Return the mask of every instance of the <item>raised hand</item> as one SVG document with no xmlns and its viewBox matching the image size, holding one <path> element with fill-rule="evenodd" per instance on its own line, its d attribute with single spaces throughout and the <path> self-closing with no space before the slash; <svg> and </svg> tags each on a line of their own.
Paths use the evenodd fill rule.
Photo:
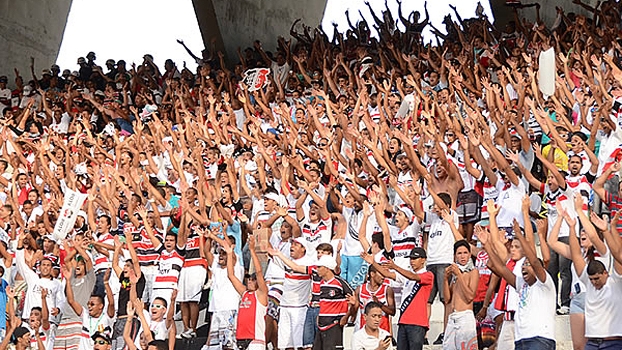
<svg viewBox="0 0 622 350">
<path fill-rule="evenodd" d="M 590 220 L 595 227 L 600 230 L 603 231 L 607 230 L 608 224 L 605 220 L 598 216 L 596 213 L 592 212 L 590 215 Z"/>
<path fill-rule="evenodd" d="M 495 200 L 489 199 L 487 202 L 487 210 L 491 218 L 492 217 L 496 217 L 499 212 L 500 208 L 500 206 L 493 201 Z"/>
</svg>

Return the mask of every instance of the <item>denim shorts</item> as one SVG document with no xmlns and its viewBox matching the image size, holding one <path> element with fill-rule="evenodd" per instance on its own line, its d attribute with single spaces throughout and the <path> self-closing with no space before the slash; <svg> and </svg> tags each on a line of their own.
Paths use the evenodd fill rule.
<svg viewBox="0 0 622 350">
<path fill-rule="evenodd" d="M 570 309 L 569 313 L 572 314 L 584 314 L 585 312 L 585 292 L 581 292 L 581 293 L 573 295 L 571 299 L 570 305 Z"/>
<path fill-rule="evenodd" d="M 309 307 L 307 310 L 304 324 L 303 335 L 303 347 L 312 346 L 314 342 L 316 334 L 319 331 L 317 325 L 317 318 L 319 314 L 319 307 Z"/>
</svg>

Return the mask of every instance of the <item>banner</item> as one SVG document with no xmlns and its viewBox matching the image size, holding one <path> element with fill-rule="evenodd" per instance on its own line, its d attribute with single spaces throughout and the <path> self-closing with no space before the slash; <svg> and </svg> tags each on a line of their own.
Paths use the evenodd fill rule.
<svg viewBox="0 0 622 350">
<path fill-rule="evenodd" d="M 554 48 L 552 47 L 547 50 L 540 53 L 539 60 L 539 73 L 538 77 L 539 89 L 545 96 L 546 99 L 549 96 L 553 96 L 555 92 L 555 85 L 556 73 L 555 60 L 556 60 Z"/>
<path fill-rule="evenodd" d="M 67 189 L 65 193 L 64 202 L 53 232 L 53 236 L 58 240 L 66 239 L 65 238 L 68 232 L 72 230 L 79 212 L 84 202 L 88 197 L 88 195 Z"/>
<path fill-rule="evenodd" d="M 258 90 L 264 87 L 268 84 L 268 76 L 270 73 L 270 68 L 253 68 L 255 69 L 250 69 L 244 72 L 243 83 L 248 87 L 248 91 L 250 92 Z"/>
</svg>

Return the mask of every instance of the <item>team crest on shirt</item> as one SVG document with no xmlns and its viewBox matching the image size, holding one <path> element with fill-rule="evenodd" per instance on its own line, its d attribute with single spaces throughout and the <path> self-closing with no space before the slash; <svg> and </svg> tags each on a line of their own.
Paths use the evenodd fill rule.
<svg viewBox="0 0 622 350">
<path fill-rule="evenodd" d="M 336 294 L 337 293 L 333 290 L 332 289 L 329 293 L 330 298 L 331 297 L 334 297 Z"/>
</svg>

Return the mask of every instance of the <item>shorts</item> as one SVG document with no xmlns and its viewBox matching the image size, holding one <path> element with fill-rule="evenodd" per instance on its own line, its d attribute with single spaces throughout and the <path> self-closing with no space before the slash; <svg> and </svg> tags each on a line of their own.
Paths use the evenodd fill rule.
<svg viewBox="0 0 622 350">
<path fill-rule="evenodd" d="M 142 297 L 141 299 L 144 301 L 152 301 L 153 297 L 152 295 L 153 291 L 153 286 L 155 278 L 158 273 L 158 268 L 154 265 L 140 267 L 141 271 L 145 278 L 145 285 Z"/>
<path fill-rule="evenodd" d="M 584 314 L 585 312 L 585 297 L 586 293 L 585 292 L 581 292 L 581 293 L 573 295 L 571 299 L 570 305 L 570 309 L 569 313 L 572 314 Z"/>
<path fill-rule="evenodd" d="M 207 344 L 210 346 L 220 345 L 232 349 L 236 349 L 236 336 L 237 310 L 226 310 L 222 311 L 215 311 L 212 316 Z"/>
<path fill-rule="evenodd" d="M 445 300 L 444 295 L 444 290 L 445 269 L 451 264 L 433 264 L 427 266 L 427 270 L 434 275 L 434 281 L 430 295 L 428 301 L 429 305 L 433 303 L 436 296 L 438 292 L 439 298 L 443 304 Z"/>
<path fill-rule="evenodd" d="M 303 346 L 303 334 L 304 326 L 307 310 L 307 306 L 297 307 L 285 307 L 281 306 L 280 316 L 278 324 L 278 349 L 291 348 L 299 348 Z"/>
<path fill-rule="evenodd" d="M 456 211 L 459 217 L 459 223 L 462 224 L 476 222 L 480 220 L 481 213 L 482 197 L 474 190 L 463 192 L 459 192 L 457 200 L 457 206 Z"/>
<path fill-rule="evenodd" d="M 268 299 L 267 316 L 269 316 L 278 322 L 280 313 L 280 303 L 283 292 L 281 284 L 273 284 L 270 288 L 268 294 Z"/>
<path fill-rule="evenodd" d="M 494 306 L 496 302 L 497 296 L 499 295 L 497 292 L 493 298 L 487 310 L 487 317 L 488 317 L 493 320 L 500 315 L 503 315 L 504 313 L 503 311 L 497 310 Z"/>
<path fill-rule="evenodd" d="M 343 350 L 343 326 L 337 324 L 326 330 L 319 330 L 316 335 L 313 345 L 313 349 L 320 349 Z"/>
<path fill-rule="evenodd" d="M 237 346 L 238 350 L 265 350 L 267 345 L 263 342 L 259 341 L 255 341 L 248 339 L 242 340 L 238 339 L 237 342 Z"/>
<path fill-rule="evenodd" d="M 478 345 L 476 321 L 472 310 L 464 310 L 466 311 L 454 312 L 449 315 L 443 339 L 443 349 L 451 349 L 474 350 L 478 350 Z"/>
<path fill-rule="evenodd" d="M 497 340 L 497 349 L 514 349 L 515 343 L 515 321 L 504 320 L 501 327 Z"/>
<path fill-rule="evenodd" d="M 319 313 L 319 306 L 315 307 L 309 307 L 307 310 L 304 327 L 303 334 L 303 347 L 312 347 L 317 333 L 319 330 L 317 324 L 317 320 Z"/>
<path fill-rule="evenodd" d="M 180 273 L 178 287 L 179 287 L 177 299 L 178 302 L 198 302 L 200 301 L 207 272 L 205 268 L 200 266 L 183 267 Z"/>
</svg>

